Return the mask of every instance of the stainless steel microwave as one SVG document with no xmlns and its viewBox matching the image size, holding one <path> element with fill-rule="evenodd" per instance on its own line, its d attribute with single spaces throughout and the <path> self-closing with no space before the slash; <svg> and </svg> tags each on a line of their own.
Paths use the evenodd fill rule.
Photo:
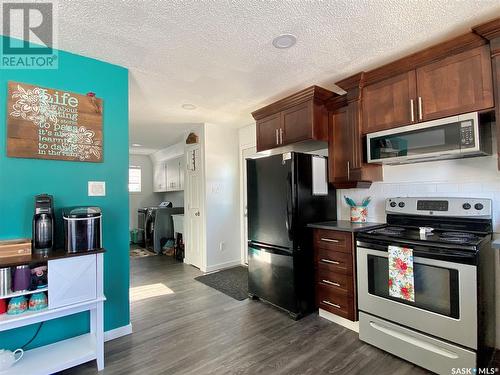
<svg viewBox="0 0 500 375">
<path fill-rule="evenodd" d="M 367 147 L 367 163 L 400 164 L 486 155 L 491 154 L 491 125 L 489 121 L 483 119 L 477 111 L 466 114 L 405 126 L 368 134 L 366 139 Z"/>
</svg>

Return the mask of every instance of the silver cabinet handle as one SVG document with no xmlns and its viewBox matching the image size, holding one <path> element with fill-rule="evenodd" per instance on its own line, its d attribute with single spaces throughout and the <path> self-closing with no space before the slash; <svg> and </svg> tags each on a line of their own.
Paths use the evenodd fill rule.
<svg viewBox="0 0 500 375">
<path fill-rule="evenodd" d="M 322 262 L 327 263 L 339 265 L 340 263 L 340 262 L 327 259 L 323 259 L 325 258 L 321 259 Z"/>
<path fill-rule="evenodd" d="M 336 282 L 334 282 L 327 280 L 323 279 L 322 282 L 326 284 L 332 285 L 338 287 L 340 287 L 340 284 Z"/>
<path fill-rule="evenodd" d="M 350 163 L 351 162 L 347 161 L 347 179 L 349 182 L 350 178 Z"/>
<path fill-rule="evenodd" d="M 423 118 L 422 101 L 422 99 L 419 95 L 418 100 L 418 108 L 419 116 L 419 120 L 422 120 Z"/>
<path fill-rule="evenodd" d="M 279 131 L 276 127 L 275 131 L 276 141 L 276 145 L 280 144 L 279 143 L 279 137 L 278 133 Z"/>
<path fill-rule="evenodd" d="M 326 300 L 323 300 L 322 302 L 328 305 L 335 307 L 339 309 L 341 309 L 341 306 L 339 305 Z"/>
<path fill-rule="evenodd" d="M 283 129 L 281 128 L 279 130 L 280 142 L 281 146 L 283 143 Z"/>
<path fill-rule="evenodd" d="M 323 238 L 322 238 L 319 240 L 326 242 L 339 243 L 340 241 L 335 239 Z"/>
<path fill-rule="evenodd" d="M 410 99 L 410 112 L 411 122 L 413 123 L 415 121 L 414 112 L 414 100 L 412 99 Z"/>
</svg>

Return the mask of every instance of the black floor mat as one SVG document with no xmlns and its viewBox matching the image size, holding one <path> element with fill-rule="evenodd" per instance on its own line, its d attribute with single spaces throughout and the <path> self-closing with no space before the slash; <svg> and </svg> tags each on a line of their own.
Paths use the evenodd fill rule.
<svg viewBox="0 0 500 375">
<path fill-rule="evenodd" d="M 221 292 L 239 301 L 241 301 L 248 298 L 248 268 L 241 266 L 235 267 L 197 277 L 194 279 Z"/>
</svg>

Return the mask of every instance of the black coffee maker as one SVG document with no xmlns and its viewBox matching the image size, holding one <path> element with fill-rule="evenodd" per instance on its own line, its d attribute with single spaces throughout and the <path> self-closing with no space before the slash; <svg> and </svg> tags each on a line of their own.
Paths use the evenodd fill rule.
<svg viewBox="0 0 500 375">
<path fill-rule="evenodd" d="M 43 194 L 35 196 L 35 212 L 33 218 L 32 230 L 33 232 L 33 239 L 32 246 L 34 252 L 48 252 L 54 248 L 54 220 L 53 197 L 47 194 Z"/>
</svg>

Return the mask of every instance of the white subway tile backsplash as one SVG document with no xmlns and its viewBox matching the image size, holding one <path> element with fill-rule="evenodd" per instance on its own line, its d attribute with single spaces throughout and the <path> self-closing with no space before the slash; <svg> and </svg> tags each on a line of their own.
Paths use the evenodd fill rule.
<svg viewBox="0 0 500 375">
<path fill-rule="evenodd" d="M 473 197 L 475 193 L 476 194 L 478 194 L 483 191 L 482 190 L 482 184 L 477 182 L 469 182 L 471 183 L 466 183 L 460 184 L 460 192 L 466 193 L 468 194 L 467 196 Z M 473 195 L 468 195 L 471 194 Z"/>
<path fill-rule="evenodd" d="M 432 183 L 428 183 L 424 184 L 415 184 L 409 185 L 408 190 L 408 194 L 411 196 L 427 196 L 427 194 L 437 193 L 436 192 L 436 184 Z"/>
<path fill-rule="evenodd" d="M 483 191 L 488 192 L 500 192 L 500 181 L 491 181 L 487 182 L 483 182 L 482 184 L 482 187 Z"/>
<path fill-rule="evenodd" d="M 463 160 L 445 161 L 440 161 L 402 166 L 384 166 L 384 182 L 373 183 L 370 189 L 360 189 L 338 190 L 338 197 L 342 199 L 338 209 L 338 219 L 349 220 L 350 216 L 350 210 L 343 200 L 344 194 L 356 200 L 361 200 L 368 195 L 373 198 L 368 208 L 368 217 L 369 221 L 385 222 L 385 198 L 404 196 L 489 198 L 493 200 L 493 214 L 494 231 L 500 234 L 500 174 L 497 170 L 496 155 L 490 157 L 472 158 Z"/>
<path fill-rule="evenodd" d="M 381 184 L 382 186 L 382 192 L 386 197 L 397 196 L 400 194 L 400 186 L 397 184 Z"/>
<path fill-rule="evenodd" d="M 455 193 L 459 193 L 459 184 L 457 183 L 440 183 L 436 185 L 436 192 L 439 193 L 443 193 L 447 196 L 451 196 L 451 194 Z"/>
</svg>

